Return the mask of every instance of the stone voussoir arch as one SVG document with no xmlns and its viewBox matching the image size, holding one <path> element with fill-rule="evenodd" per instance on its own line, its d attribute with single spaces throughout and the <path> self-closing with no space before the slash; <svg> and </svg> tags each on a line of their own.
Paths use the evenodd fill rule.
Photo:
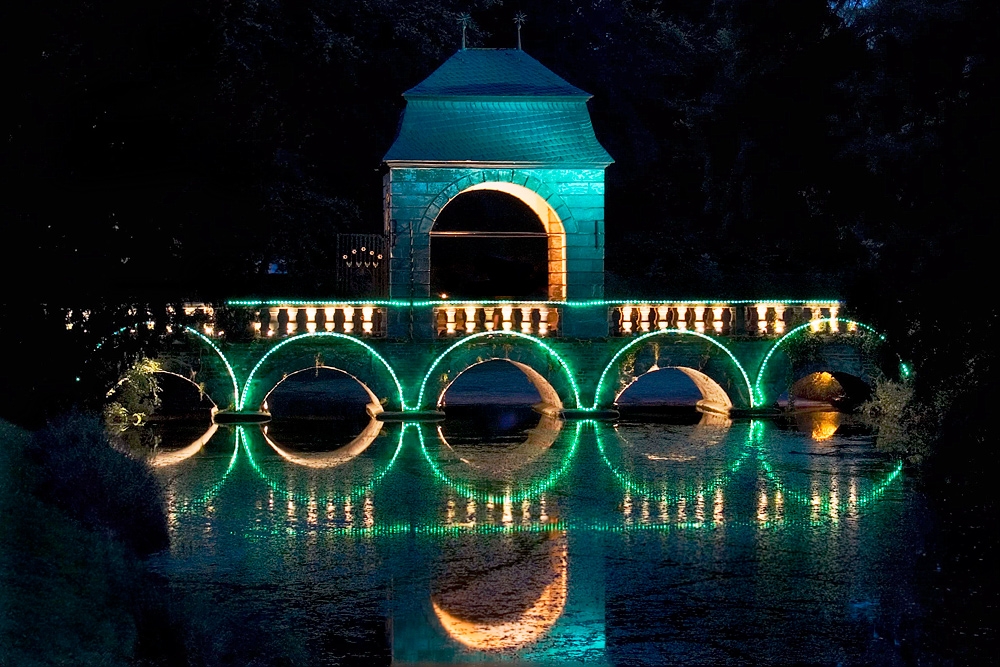
<svg viewBox="0 0 1000 667">
<path fill-rule="evenodd" d="M 516 169 L 483 169 L 466 174 L 448 184 L 431 202 L 424 211 L 416 230 L 417 234 L 429 234 L 439 214 L 446 204 L 460 194 L 483 183 L 508 183 L 526 188 L 541 197 L 558 216 L 565 234 L 573 234 L 579 231 L 578 225 L 573 216 L 570 208 L 550 186 L 536 176 Z"/>
<path fill-rule="evenodd" d="M 676 329 L 665 329 L 647 333 L 626 343 L 618 349 L 604 368 L 595 387 L 592 409 L 609 408 L 626 387 L 647 373 L 666 368 L 677 368 L 691 378 L 702 393 L 707 407 L 720 411 L 727 411 L 730 407 L 747 408 L 752 407 L 752 389 L 748 375 L 740 362 L 724 344 L 712 337 L 695 331 Z M 662 339 L 672 344 L 662 348 L 648 345 Z M 633 368 L 622 376 L 625 363 L 633 363 Z M 711 362 L 708 367 L 704 363 L 706 359 Z"/>
<path fill-rule="evenodd" d="M 238 406 L 240 410 L 255 408 L 257 400 L 263 401 L 264 397 L 287 376 L 311 368 L 325 368 L 345 373 L 354 379 L 373 396 L 385 402 L 390 409 L 399 410 L 405 409 L 403 390 L 395 371 L 382 355 L 367 343 L 354 336 L 333 332 L 311 332 L 288 337 L 269 349 L 256 363 L 248 375 Z"/>
<path fill-rule="evenodd" d="M 211 352 L 208 356 L 214 366 L 221 362 L 221 368 L 211 368 L 204 386 L 194 379 L 192 365 L 188 354 L 174 354 L 171 345 L 183 339 L 178 338 L 164 346 L 152 360 L 157 363 L 160 372 L 180 377 L 192 383 L 209 398 L 215 407 L 225 407 L 231 390 L 232 406 L 236 407 L 239 403 L 240 392 L 239 385 L 235 372 L 228 358 L 211 338 L 189 326 L 182 326 L 177 330 L 186 335 L 182 338 L 200 343 L 200 347 Z M 100 349 L 109 342 L 126 333 L 133 333 L 146 323 L 122 327 L 104 337 L 95 347 L 95 351 Z M 122 381 L 120 377 L 114 387 L 118 388 Z M 221 399 L 226 395 L 226 400 Z"/>
<path fill-rule="evenodd" d="M 537 389 L 545 402 L 557 408 L 580 408 L 579 387 L 566 361 L 553 349 L 540 339 L 524 333 L 512 331 L 493 331 L 474 334 L 461 338 L 436 357 L 425 373 L 413 406 L 416 409 L 434 409 L 440 406 L 446 390 L 457 377 L 473 366 L 490 361 L 497 360 L 510 362 L 523 372 Z"/>
<path fill-rule="evenodd" d="M 768 382 L 768 374 L 774 374 L 776 354 L 780 351 L 788 351 L 789 343 L 808 334 L 813 327 L 821 327 L 817 334 L 843 336 L 844 344 L 859 348 L 866 341 L 881 347 L 886 341 L 886 337 L 868 324 L 851 319 L 830 317 L 811 321 L 795 327 L 776 340 L 763 357 L 756 373 L 753 386 L 755 405 L 764 406 L 776 399 L 781 392 L 774 389 L 775 381 Z M 867 383 L 873 381 L 875 376 L 881 373 L 873 354 L 861 349 L 854 369 L 845 367 L 842 358 L 830 357 L 811 364 L 798 364 L 788 358 L 784 360 L 791 371 L 791 377 L 779 382 L 786 390 L 796 381 L 815 371 L 822 370 L 848 373 Z M 824 353 L 837 352 L 836 348 L 827 342 L 819 352 Z M 904 374 L 905 364 L 899 359 L 900 373 Z M 849 328 L 847 332 L 839 331 L 841 323 Z M 823 330 L 827 325 L 838 330 L 832 332 Z"/>
</svg>

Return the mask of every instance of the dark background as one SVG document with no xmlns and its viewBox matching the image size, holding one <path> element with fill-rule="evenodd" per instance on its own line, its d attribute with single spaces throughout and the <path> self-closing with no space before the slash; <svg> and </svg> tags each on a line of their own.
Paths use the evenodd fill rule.
<svg viewBox="0 0 1000 667">
<path fill-rule="evenodd" d="M 512 47 L 516 42 L 513 14 L 525 11 L 524 49 L 570 82 L 594 94 L 590 104 L 597 136 L 617 161 L 607 172 L 607 292 L 609 297 L 730 298 L 843 298 L 854 315 L 884 331 L 932 393 L 949 388 L 948 402 L 993 400 L 994 252 L 989 233 L 997 217 L 993 163 L 998 153 L 998 66 L 992 45 L 1000 31 L 1000 6 L 991 0 L 880 0 L 866 3 L 795 0 L 582 1 L 564 0 L 226 2 L 175 0 L 50 1 L 4 3 L 3 27 L 6 129 L 0 207 L 5 239 L 2 335 L 7 349 L 18 349 L 3 389 L 9 415 L 39 397 L 59 403 L 62 384 L 79 374 L 67 358 L 60 307 L 86 307 L 110 331 L 172 301 L 249 296 L 302 297 L 330 295 L 337 232 L 381 232 L 381 157 L 393 140 L 406 89 L 423 79 L 460 46 L 459 14 L 470 12 L 469 46 Z M 275 262 L 289 271 L 281 277 L 267 274 Z"/>
<path fill-rule="evenodd" d="M 98 404 L 106 391 L 85 371 L 103 363 L 112 377 L 116 361 L 93 354 L 99 335 L 150 316 L 161 321 L 168 302 L 249 295 L 300 298 L 329 295 L 337 232 L 381 232 L 381 158 L 393 139 L 405 91 L 454 53 L 460 44 L 459 13 L 471 13 L 470 46 L 510 47 L 515 44 L 514 13 L 525 11 L 524 49 L 567 80 L 595 95 L 590 105 L 597 137 L 617 161 L 607 172 L 607 294 L 613 298 L 843 298 L 852 315 L 877 327 L 914 369 L 913 399 L 900 414 L 918 454 L 908 471 L 931 499 L 933 531 L 927 537 L 928 641 L 944 644 L 957 664 L 973 664 L 996 656 L 997 562 L 995 379 L 997 186 L 1000 6 L 996 0 L 669 0 L 424 0 L 326 0 L 231 2 L 216 0 L 17 0 L 0 4 L 4 127 L 0 206 L 4 243 L 0 321 L 0 417 L 33 427 L 72 407 Z M 90 309 L 89 333 L 66 332 L 63 308 Z M 283 262 L 288 275 L 270 276 L 268 266 Z"/>
</svg>

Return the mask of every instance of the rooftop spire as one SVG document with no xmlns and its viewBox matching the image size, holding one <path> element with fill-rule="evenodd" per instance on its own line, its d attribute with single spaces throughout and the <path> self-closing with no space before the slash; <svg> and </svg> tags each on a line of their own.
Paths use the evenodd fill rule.
<svg viewBox="0 0 1000 667">
<path fill-rule="evenodd" d="M 471 17 L 468 13 L 464 13 L 459 17 L 458 21 L 462 26 L 462 42 L 461 49 L 464 50 L 466 49 L 466 32 L 468 23 L 471 21 Z"/>
<path fill-rule="evenodd" d="M 517 27 L 517 49 L 522 51 L 521 33 L 521 29 L 523 24 L 526 20 L 526 15 L 520 11 L 515 14 L 514 21 Z"/>
</svg>

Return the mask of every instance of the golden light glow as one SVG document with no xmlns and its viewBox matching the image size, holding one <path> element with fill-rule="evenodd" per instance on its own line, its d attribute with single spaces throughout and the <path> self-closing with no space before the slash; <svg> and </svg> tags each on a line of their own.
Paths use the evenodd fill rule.
<svg viewBox="0 0 1000 667">
<path fill-rule="evenodd" d="M 537 193 L 523 186 L 505 182 L 484 182 L 473 186 L 463 191 L 488 190 L 503 192 L 517 198 L 527 205 L 535 213 L 542 224 L 548 236 L 548 300 L 562 300 L 566 298 L 566 236 L 563 223 L 553 208 Z"/>
<path fill-rule="evenodd" d="M 162 467 L 174 465 L 183 461 L 195 455 L 208 442 L 218 429 L 218 425 L 213 423 L 209 429 L 200 437 L 189 445 L 179 450 L 164 452 L 155 452 L 148 462 L 152 467 Z"/>
<path fill-rule="evenodd" d="M 840 413 L 831 411 L 826 412 L 818 412 L 809 414 L 812 420 L 811 437 L 814 441 L 822 441 L 830 439 L 838 430 L 840 423 Z"/>
<path fill-rule="evenodd" d="M 263 429 L 262 432 L 267 443 L 283 458 L 293 464 L 316 469 L 323 469 L 337 467 L 353 459 L 368 448 L 377 437 L 383 426 L 383 422 L 373 418 L 359 436 L 346 445 L 330 452 L 294 453 L 281 448 Z"/>
<path fill-rule="evenodd" d="M 496 622 L 474 621 L 464 620 L 444 609 L 439 600 L 432 597 L 432 606 L 435 614 L 445 631 L 460 644 L 472 649 L 484 651 L 501 651 L 522 647 L 535 641 L 545 634 L 556 622 L 564 611 L 567 597 L 567 544 L 564 530 L 551 539 L 549 563 L 554 578 L 543 590 L 531 607 L 508 619 L 506 615 Z M 503 584 L 513 585 L 518 582 L 499 582 Z"/>
</svg>

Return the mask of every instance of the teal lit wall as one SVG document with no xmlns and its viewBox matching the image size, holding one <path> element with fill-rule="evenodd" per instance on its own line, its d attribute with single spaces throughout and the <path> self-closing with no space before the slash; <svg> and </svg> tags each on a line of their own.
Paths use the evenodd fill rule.
<svg viewBox="0 0 1000 667">
<path fill-rule="evenodd" d="M 384 206 L 386 229 L 390 239 L 390 294 L 392 299 L 425 299 L 430 297 L 430 271 L 433 260 L 430 251 L 430 232 L 439 213 L 446 203 L 468 188 L 484 182 L 512 183 L 529 189 L 546 201 L 560 219 L 565 230 L 566 274 L 565 278 L 566 298 L 570 300 L 602 299 L 604 292 L 604 205 L 605 177 L 603 168 L 555 168 L 545 169 L 392 166 L 384 178 Z M 565 323 L 564 331 L 568 335 L 607 335 L 607 318 L 588 319 L 581 316 Z M 409 332 L 410 322 L 406 312 L 399 308 L 389 322 L 389 336 L 404 336 Z M 419 322 L 413 334 L 422 337 L 430 337 L 430 322 Z"/>
</svg>

